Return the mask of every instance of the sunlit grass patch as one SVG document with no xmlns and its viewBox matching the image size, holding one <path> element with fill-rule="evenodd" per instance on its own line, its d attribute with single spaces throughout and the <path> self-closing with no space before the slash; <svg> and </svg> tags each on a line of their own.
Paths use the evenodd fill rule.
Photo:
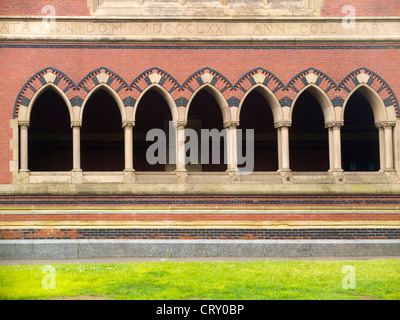
<svg viewBox="0 0 400 320">
<path fill-rule="evenodd" d="M 169 299 L 296 299 L 400 299 L 400 260 L 333 261 L 292 261 L 207 262 L 158 262 L 95 264 L 74 264 L 54 265 L 55 289 L 44 289 L 43 278 L 50 273 L 42 273 L 43 265 L 8 266 L 0 266 L 0 299 L 46 299 L 67 297 L 90 296 L 111 299 L 144 299 L 148 300 Z M 341 271 L 346 264 L 355 267 L 355 289 L 347 289 L 343 287 L 343 278 L 347 275 Z"/>
</svg>

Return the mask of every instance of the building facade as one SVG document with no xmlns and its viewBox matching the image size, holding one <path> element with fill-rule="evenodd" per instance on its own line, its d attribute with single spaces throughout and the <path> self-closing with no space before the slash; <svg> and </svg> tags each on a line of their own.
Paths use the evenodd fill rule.
<svg viewBox="0 0 400 320">
<path fill-rule="evenodd" d="M 400 255 L 400 223 L 398 207 L 400 203 L 400 129 L 398 97 L 400 93 L 400 3 L 395 0 L 382 2 L 373 0 L 341 1 L 320 0 L 200 1 L 86 0 L 4 1 L 0 5 L 0 75 L 0 200 L 2 204 L 0 231 L 2 258 L 128 255 Z M 157 139 L 148 136 L 153 128 L 165 132 L 165 149 L 159 148 L 152 156 L 166 161 L 148 161 Z M 201 139 L 202 133 L 214 130 L 223 136 L 219 145 Z M 187 142 L 198 142 L 188 151 Z"/>
</svg>

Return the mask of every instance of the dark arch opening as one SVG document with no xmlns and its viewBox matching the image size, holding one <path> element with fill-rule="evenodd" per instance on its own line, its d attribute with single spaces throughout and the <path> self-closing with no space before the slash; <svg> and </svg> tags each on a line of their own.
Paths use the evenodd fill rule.
<svg viewBox="0 0 400 320">
<path fill-rule="evenodd" d="M 242 155 L 245 156 L 246 144 L 246 129 L 254 129 L 254 171 L 274 171 L 278 170 L 278 156 L 277 133 L 274 124 L 273 114 L 269 104 L 261 93 L 255 89 L 247 95 L 242 106 L 240 116 L 240 125 L 237 129 L 242 129 L 242 150 L 238 149 L 238 153 L 242 152 Z M 238 168 L 244 167 L 246 164 L 238 164 Z"/>
<path fill-rule="evenodd" d="M 329 170 L 329 147 L 328 130 L 325 128 L 323 111 L 319 103 L 312 93 L 306 90 L 300 96 L 296 102 L 293 110 L 292 119 L 292 125 L 290 129 L 290 166 L 293 171 L 325 171 Z"/>
<path fill-rule="evenodd" d="M 43 91 L 35 103 L 31 111 L 28 145 L 28 168 L 32 171 L 68 171 L 72 170 L 72 131 L 70 127 L 70 115 L 67 106 L 61 96 L 51 88 Z"/>
<path fill-rule="evenodd" d="M 148 90 L 140 100 L 137 109 L 135 119 L 135 124 L 133 132 L 134 141 L 133 146 L 133 155 L 134 169 L 137 171 L 172 171 L 176 169 L 176 164 L 169 164 L 168 143 L 169 136 L 168 134 L 169 122 L 172 121 L 172 115 L 168 103 L 156 89 L 153 88 Z M 152 129 L 160 129 L 165 133 L 166 143 L 164 156 L 160 159 L 162 163 L 150 164 L 146 156 L 146 153 L 150 146 L 159 141 L 146 141 L 146 134 Z M 163 151 L 159 149 L 154 155 L 158 158 L 161 155 L 157 152 Z"/>
<path fill-rule="evenodd" d="M 120 110 L 114 98 L 104 89 L 100 89 L 93 94 L 89 99 L 84 109 L 81 133 L 81 156 L 82 170 L 87 171 L 120 171 L 124 170 L 124 135 L 122 127 Z"/>
<path fill-rule="evenodd" d="M 186 127 L 195 130 L 198 134 L 199 151 L 198 152 L 199 159 L 197 164 L 189 164 L 185 166 L 188 171 L 207 171 L 211 172 L 220 171 L 226 171 L 227 167 L 227 161 L 225 161 L 225 145 L 226 137 L 219 139 L 219 145 L 215 143 L 212 143 L 212 139 L 209 138 L 208 149 L 205 146 L 204 141 L 201 141 L 201 134 L 200 130 L 203 129 L 209 130 L 216 129 L 221 133 L 223 129 L 223 119 L 221 109 L 215 98 L 206 89 L 202 89 L 198 92 L 197 92 L 190 105 L 188 116 L 188 122 Z M 201 160 L 205 155 L 201 153 L 206 149 L 208 150 L 208 164 Z M 219 159 L 213 163 L 212 156 L 214 153 L 216 156 L 219 151 Z M 187 152 L 187 157 L 190 155 Z"/>
<path fill-rule="evenodd" d="M 380 169 L 379 150 L 379 133 L 374 123 L 374 117 L 372 109 L 369 103 L 362 93 L 357 90 L 350 98 L 347 103 L 344 115 L 344 125 L 341 130 L 342 152 L 342 168 L 346 171 L 377 171 Z"/>
</svg>

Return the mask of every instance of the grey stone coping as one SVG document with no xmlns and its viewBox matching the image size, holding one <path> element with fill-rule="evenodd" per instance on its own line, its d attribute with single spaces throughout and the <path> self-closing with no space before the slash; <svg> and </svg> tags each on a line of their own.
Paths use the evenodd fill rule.
<svg viewBox="0 0 400 320">
<path fill-rule="evenodd" d="M 220 256 L 231 257 L 339 257 L 400 256 L 400 240 L 152 240 L 142 239 L 138 240 L 126 239 L 85 240 L 77 239 L 75 240 L 0 240 L 0 260 L 25 259 L 67 259 L 107 257 L 216 257 Z"/>
</svg>

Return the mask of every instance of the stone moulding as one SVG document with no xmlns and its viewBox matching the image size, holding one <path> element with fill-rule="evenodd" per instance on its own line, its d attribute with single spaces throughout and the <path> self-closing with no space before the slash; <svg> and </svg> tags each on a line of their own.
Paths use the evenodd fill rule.
<svg viewBox="0 0 400 320">
<path fill-rule="evenodd" d="M 400 17 L 357 17 L 356 29 L 343 28 L 342 23 L 343 17 L 293 17 L 289 18 L 264 16 L 260 18 L 248 17 L 231 17 L 226 15 L 220 18 L 200 17 L 183 17 L 171 18 L 158 16 L 154 17 L 127 18 L 56 17 L 56 28 L 48 30 L 42 26 L 42 17 L 0 16 L 0 41 L 42 41 L 61 42 L 78 41 L 99 42 L 116 41 L 137 42 L 149 41 L 150 38 L 153 43 L 158 41 L 175 43 L 180 42 L 218 41 L 222 42 L 237 41 L 262 41 L 337 42 L 345 42 L 349 41 L 358 43 L 363 41 L 376 42 L 382 41 L 389 42 L 400 42 Z"/>
</svg>

